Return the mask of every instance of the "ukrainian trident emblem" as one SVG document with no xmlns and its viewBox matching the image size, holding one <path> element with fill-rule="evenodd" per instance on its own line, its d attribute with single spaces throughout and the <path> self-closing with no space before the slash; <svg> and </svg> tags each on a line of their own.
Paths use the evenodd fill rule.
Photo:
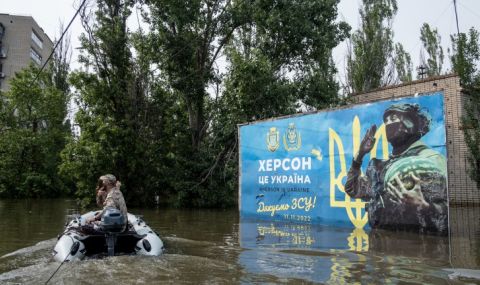
<svg viewBox="0 0 480 285">
<path fill-rule="evenodd" d="M 297 130 L 294 123 L 290 123 L 286 132 L 283 137 L 283 141 L 285 149 L 288 151 L 292 151 L 299 150 L 301 146 L 301 136 L 299 132 Z"/>
<path fill-rule="evenodd" d="M 268 150 L 272 152 L 276 151 L 278 149 L 279 145 L 280 138 L 279 137 L 279 131 L 274 127 L 272 127 L 267 134 L 266 141 Z"/>
</svg>

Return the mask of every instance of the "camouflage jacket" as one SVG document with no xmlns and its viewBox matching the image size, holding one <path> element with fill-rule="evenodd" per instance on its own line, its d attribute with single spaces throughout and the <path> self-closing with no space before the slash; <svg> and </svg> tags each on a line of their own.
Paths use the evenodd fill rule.
<svg viewBox="0 0 480 285">
<path fill-rule="evenodd" d="M 121 211 L 122 215 L 124 215 L 125 219 L 128 219 L 127 212 L 128 214 L 127 209 L 125 201 L 122 193 L 119 189 L 118 187 L 113 187 L 107 195 L 103 204 L 104 206 L 102 213 L 103 216 L 103 214 L 107 208 L 115 208 Z"/>
<path fill-rule="evenodd" d="M 398 156 L 390 156 L 388 160 L 372 159 L 369 163 L 365 175 L 361 175 L 361 165 L 354 160 L 347 176 L 345 191 L 348 195 L 354 198 L 362 198 L 368 202 L 367 207 L 369 223 L 372 228 L 377 228 L 413 230 L 443 234 L 448 234 L 448 216 L 446 174 L 446 162 L 444 156 L 430 148 L 419 140 Z M 426 208 L 422 208 L 406 203 L 398 203 L 386 189 L 387 182 L 392 184 L 394 176 L 399 175 L 401 181 L 405 184 L 407 189 L 411 189 L 408 185 L 413 183 L 410 178 L 411 173 L 420 178 L 421 191 L 425 200 L 430 205 Z"/>
</svg>

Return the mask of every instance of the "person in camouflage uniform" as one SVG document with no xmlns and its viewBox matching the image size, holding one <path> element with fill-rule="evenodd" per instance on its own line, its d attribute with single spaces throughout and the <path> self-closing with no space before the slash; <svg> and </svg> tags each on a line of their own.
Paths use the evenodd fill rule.
<svg viewBox="0 0 480 285">
<path fill-rule="evenodd" d="M 431 120 L 429 114 L 420 109 L 419 104 L 394 104 L 385 110 L 383 117 L 386 129 L 387 138 L 393 149 L 389 159 L 383 160 L 374 158 L 370 160 L 365 175 L 361 173 L 362 160 L 367 153 L 371 151 L 375 143 L 376 125 L 372 126 L 367 132 L 361 143 L 358 154 L 354 158 L 348 173 L 344 191 L 352 198 L 361 198 L 368 201 L 367 207 L 369 223 L 372 228 L 377 228 L 437 233 L 445 236 L 448 232 L 447 179 L 445 157 L 424 144 L 420 139 L 424 135 L 429 131 Z"/>
<path fill-rule="evenodd" d="M 103 210 L 99 212 L 87 222 L 90 223 L 100 220 L 102 216 L 107 208 L 117 208 L 127 220 L 127 209 L 125 201 L 122 193 L 120 190 L 120 182 L 116 180 L 115 176 L 111 174 L 107 174 L 100 177 L 99 181 L 99 185 L 97 187 L 97 195 L 96 199 L 98 206 L 103 205 Z"/>
</svg>

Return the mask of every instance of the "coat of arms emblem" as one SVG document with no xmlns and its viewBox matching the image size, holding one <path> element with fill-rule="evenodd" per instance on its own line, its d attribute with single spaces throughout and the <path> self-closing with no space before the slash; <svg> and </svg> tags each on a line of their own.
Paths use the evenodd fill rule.
<svg viewBox="0 0 480 285">
<path fill-rule="evenodd" d="M 292 151 L 299 150 L 301 146 L 301 136 L 299 132 L 297 130 L 294 123 L 290 123 L 286 132 L 283 137 L 283 141 L 285 149 L 288 151 Z"/>
<path fill-rule="evenodd" d="M 269 151 L 273 152 L 277 150 L 279 146 L 279 140 L 280 142 L 279 135 L 279 131 L 274 127 L 272 127 L 267 134 L 266 143 L 267 143 L 267 147 Z"/>
</svg>

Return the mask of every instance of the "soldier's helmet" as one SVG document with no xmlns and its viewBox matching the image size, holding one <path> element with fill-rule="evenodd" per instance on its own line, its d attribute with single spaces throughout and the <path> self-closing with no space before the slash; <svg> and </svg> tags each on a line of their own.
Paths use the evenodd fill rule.
<svg viewBox="0 0 480 285">
<path fill-rule="evenodd" d="M 105 174 L 107 175 L 103 175 L 99 178 L 102 180 L 106 180 L 109 184 L 114 185 L 115 185 L 116 181 L 117 181 L 115 176 L 111 174 Z"/>
<path fill-rule="evenodd" d="M 418 133 L 422 136 L 426 134 L 430 129 L 430 125 L 432 120 L 430 114 L 426 110 L 421 108 L 419 104 L 402 103 L 404 104 L 394 104 L 388 107 L 385 111 L 383 115 L 384 122 L 389 114 L 396 113 L 408 116 L 417 127 Z"/>
</svg>

